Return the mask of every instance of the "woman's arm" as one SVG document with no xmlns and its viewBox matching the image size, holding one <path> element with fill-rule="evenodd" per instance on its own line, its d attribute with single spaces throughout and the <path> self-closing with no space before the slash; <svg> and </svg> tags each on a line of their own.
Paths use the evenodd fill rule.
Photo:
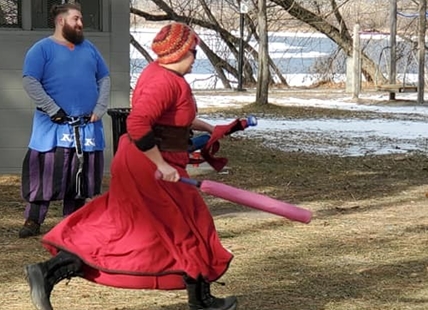
<svg viewBox="0 0 428 310">
<path fill-rule="evenodd" d="M 193 130 L 204 131 L 210 133 L 212 133 L 214 129 L 214 126 L 196 117 L 192 123 L 192 128 Z"/>
</svg>

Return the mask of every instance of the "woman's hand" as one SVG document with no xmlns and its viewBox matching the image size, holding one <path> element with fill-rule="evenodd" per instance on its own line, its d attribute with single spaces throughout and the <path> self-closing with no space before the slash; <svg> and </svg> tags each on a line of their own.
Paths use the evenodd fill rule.
<svg viewBox="0 0 428 310">
<path fill-rule="evenodd" d="M 171 182 L 175 182 L 179 181 L 180 177 L 178 171 L 164 160 L 157 146 L 154 146 L 154 147 L 144 152 L 147 157 L 156 165 L 157 169 L 155 176 L 158 179 L 160 179 Z"/>
<path fill-rule="evenodd" d="M 172 182 L 178 182 L 180 178 L 180 176 L 177 170 L 169 164 L 165 163 L 165 164 L 160 165 L 157 167 L 160 174 L 162 180 Z"/>
</svg>

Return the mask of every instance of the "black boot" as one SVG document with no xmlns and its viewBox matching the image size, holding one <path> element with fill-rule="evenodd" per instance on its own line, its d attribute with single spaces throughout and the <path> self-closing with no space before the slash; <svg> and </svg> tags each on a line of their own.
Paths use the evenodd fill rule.
<svg viewBox="0 0 428 310">
<path fill-rule="evenodd" d="M 22 228 L 20 229 L 19 234 L 19 238 L 26 238 L 35 236 L 40 235 L 40 224 L 34 221 L 30 220 L 26 220 Z"/>
<path fill-rule="evenodd" d="M 50 296 L 53 289 L 54 285 L 64 279 L 79 276 L 83 276 L 82 269 L 83 264 L 81 260 L 74 255 L 67 252 L 60 251 L 58 255 L 45 262 L 36 264 L 28 265 L 25 268 L 26 279 L 30 287 L 31 298 L 34 305 L 38 310 L 53 310 L 50 300 Z"/>
<path fill-rule="evenodd" d="M 210 288 L 210 283 L 206 282 L 200 275 L 196 280 L 189 277 L 185 277 L 185 279 L 188 295 L 188 302 L 190 310 L 235 310 L 237 307 L 237 298 L 234 296 L 229 296 L 225 298 L 218 298 L 211 295 Z"/>
</svg>

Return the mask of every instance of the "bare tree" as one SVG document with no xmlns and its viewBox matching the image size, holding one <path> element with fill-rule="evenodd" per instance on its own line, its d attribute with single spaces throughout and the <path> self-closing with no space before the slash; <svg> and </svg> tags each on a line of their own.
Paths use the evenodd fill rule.
<svg viewBox="0 0 428 310">
<path fill-rule="evenodd" d="M 365 28 L 375 29 L 384 27 L 385 8 L 388 6 L 389 0 L 362 0 L 358 1 L 344 0 L 266 0 L 264 19 L 260 19 L 261 12 L 257 9 L 251 11 L 245 15 L 245 22 L 246 36 L 244 43 L 245 56 L 243 71 L 243 81 L 246 86 L 255 85 L 256 81 L 254 70 L 265 70 L 264 61 L 261 66 L 261 60 L 266 60 L 269 75 L 263 75 L 263 82 L 268 81 L 269 85 L 274 83 L 276 78 L 282 85 L 288 86 L 283 73 L 269 55 L 260 55 L 261 49 L 257 50 L 252 47 L 252 42 L 263 42 L 261 28 L 265 26 L 270 31 L 281 31 L 285 29 L 292 29 L 299 31 L 311 29 L 323 34 L 334 42 L 338 47 L 324 63 L 334 76 L 336 69 L 343 70 L 344 64 L 334 64 L 334 57 L 352 56 L 353 40 L 350 30 L 357 21 Z M 146 22 L 157 23 L 172 21 L 183 22 L 197 28 L 215 33 L 218 46 L 222 45 L 221 54 L 217 48 L 213 49 L 213 42 L 201 42 L 201 47 L 214 69 L 213 73 L 228 89 L 238 78 L 238 74 L 234 60 L 238 59 L 239 52 L 238 48 L 240 38 L 232 31 L 238 27 L 237 11 L 239 11 L 236 0 L 142 0 L 139 7 L 131 7 L 131 13 Z M 362 71 L 367 81 L 386 82 L 386 78 L 380 72 L 378 60 L 373 61 L 363 48 L 362 59 Z M 255 9 L 260 7 L 260 0 L 245 0 L 252 2 Z M 414 0 L 402 0 L 407 4 Z M 256 80 L 260 79 L 259 72 Z M 319 66 L 317 70 L 323 70 Z M 329 76 L 325 72 L 323 76 Z"/>
<path fill-rule="evenodd" d="M 213 14 L 211 9 L 207 6 L 207 1 L 203 0 L 190 0 L 184 3 L 183 1 L 169 1 L 168 3 L 162 0 L 152 0 L 151 2 L 157 5 L 158 11 L 156 12 L 148 11 L 131 6 L 131 13 L 140 17 L 147 21 L 159 22 L 172 20 L 184 23 L 217 33 L 218 37 L 226 46 L 229 52 L 237 59 L 239 52 L 237 48 L 240 39 L 225 28 L 231 29 L 230 24 L 222 25 L 220 21 L 228 23 L 232 19 L 221 19 Z M 200 46 L 209 60 L 212 64 L 217 76 L 226 88 L 231 87 L 230 81 L 225 74 L 233 76 L 235 80 L 238 78 L 238 72 L 234 65 L 228 62 L 226 57 L 221 57 L 212 50 L 207 43 L 202 41 Z M 250 37 L 244 42 L 244 46 L 246 58 L 243 75 L 243 82 L 247 85 L 255 85 L 256 81 L 253 69 L 250 59 L 254 59 L 253 63 L 257 63 L 258 59 L 258 53 L 249 43 Z M 281 83 L 287 84 L 279 69 L 268 55 L 268 61 L 269 65 L 278 76 Z M 247 25 L 252 25 L 251 19 L 246 15 Z M 274 83 L 272 76 L 269 76 L 269 83 Z M 196 1 L 197 5 L 193 4 Z"/>
<path fill-rule="evenodd" d="M 275 4 L 287 11 L 290 15 L 308 25 L 319 32 L 324 34 L 333 41 L 344 51 L 347 56 L 351 56 L 353 48 L 353 39 L 339 10 L 339 6 L 335 0 L 330 0 L 331 10 L 336 22 L 340 26 L 336 26 L 329 22 L 325 17 L 302 6 L 298 1 L 290 0 L 270 0 Z M 368 81 L 374 81 L 376 75 L 378 71 L 378 66 L 364 53 L 362 53 L 362 70 L 364 75 Z M 320 5 L 325 2 L 315 1 L 309 2 L 317 5 L 317 11 L 320 11 Z M 382 82 L 386 82 L 386 79 L 382 76 Z M 346 0 L 340 5 L 342 5 L 350 0 Z M 300 2 L 304 3 L 307 1 L 302 1 Z"/>
</svg>

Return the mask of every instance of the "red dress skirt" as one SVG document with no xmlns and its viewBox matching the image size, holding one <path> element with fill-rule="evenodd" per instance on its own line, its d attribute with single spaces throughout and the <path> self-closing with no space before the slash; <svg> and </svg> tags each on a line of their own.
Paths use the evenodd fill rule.
<svg viewBox="0 0 428 310">
<path fill-rule="evenodd" d="M 119 148 L 112 162 L 111 171 L 112 176 L 109 191 L 93 200 L 82 208 L 63 220 L 44 236 L 42 240 L 44 246 L 54 255 L 61 249 L 68 251 L 78 256 L 85 264 L 84 270 L 85 278 L 96 283 L 121 288 L 148 289 L 185 289 L 184 274 L 194 278 L 201 274 L 209 281 L 215 281 L 225 273 L 233 257 L 221 244 L 208 208 L 196 188 L 180 182 L 174 183 L 155 179 L 156 166 L 124 135 L 120 139 Z M 171 164 L 177 168 L 181 176 L 188 176 L 185 168 L 188 157 L 186 152 L 180 153 L 162 153 L 163 157 Z"/>
</svg>

